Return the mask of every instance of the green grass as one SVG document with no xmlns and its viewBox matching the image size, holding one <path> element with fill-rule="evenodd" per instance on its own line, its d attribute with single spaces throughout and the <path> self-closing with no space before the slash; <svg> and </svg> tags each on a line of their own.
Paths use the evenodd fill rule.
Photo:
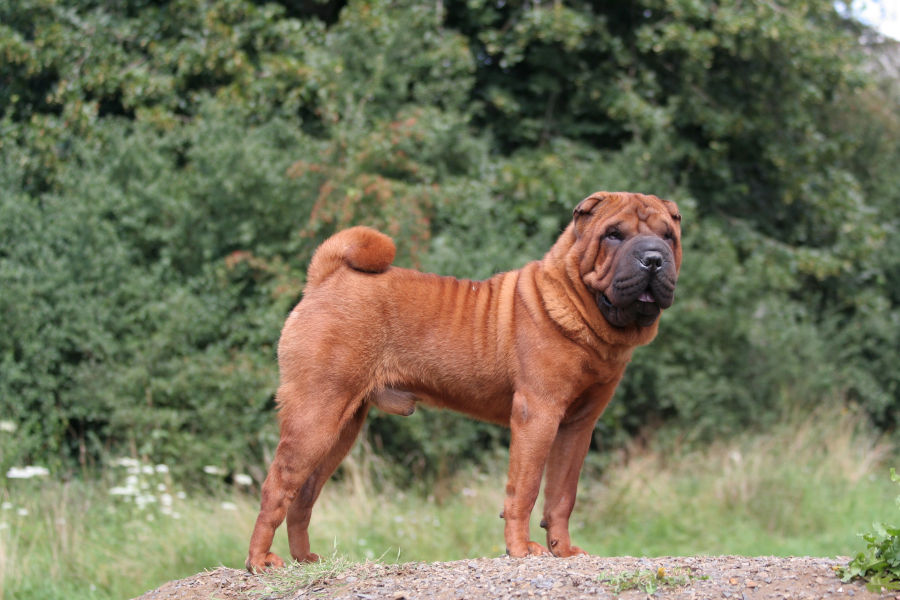
<svg viewBox="0 0 900 600">
<path fill-rule="evenodd" d="M 319 581 L 335 577 L 353 568 L 357 564 L 345 557 L 336 553 L 331 556 L 322 556 L 318 562 L 312 563 L 299 563 L 295 561 L 288 561 L 283 569 L 270 569 L 260 575 L 264 583 L 264 590 L 259 594 L 266 596 L 286 597 L 294 595 L 301 589 L 305 590 Z"/>
<path fill-rule="evenodd" d="M 637 589 L 650 596 L 654 594 L 660 587 L 677 587 L 689 585 L 693 581 L 707 578 L 706 576 L 696 577 L 687 569 L 676 569 L 669 573 L 663 567 L 659 567 L 657 571 L 643 570 L 637 570 L 614 574 L 601 573 L 597 580 L 609 587 L 611 591 L 615 596 L 626 590 Z"/>
<path fill-rule="evenodd" d="M 796 418 L 765 433 L 753 434 L 693 451 L 680 450 L 676 443 L 667 448 L 636 451 L 626 462 L 610 470 L 600 482 L 588 480 L 580 496 L 589 499 L 576 508 L 575 518 L 584 533 L 574 533 L 588 551 L 610 555 L 720 554 L 765 555 L 850 555 L 861 544 L 857 533 L 868 528 L 872 520 L 895 511 L 888 464 L 897 457 L 888 444 L 861 426 L 858 417 L 838 411 L 826 410 L 802 420 Z"/>
<path fill-rule="evenodd" d="M 795 420 L 768 431 L 691 450 L 673 440 L 659 447 L 632 447 L 620 453 L 600 476 L 598 469 L 586 468 L 572 524 L 573 541 L 595 555 L 638 555 L 742 554 L 747 555 L 853 555 L 862 547 L 858 532 L 870 529 L 872 520 L 893 520 L 895 489 L 887 473 L 897 454 L 861 425 L 853 415 L 832 410 Z M 56 482 L 49 479 L 5 480 L 0 495 L 0 600 L 117 599 L 134 597 L 167 581 L 221 565 L 241 568 L 258 504 L 257 494 L 230 490 L 215 498 L 172 495 L 169 507 L 158 499 L 142 508 L 108 493 L 118 472 L 112 466 L 105 476 L 112 483 Z M 357 450 L 343 469 L 343 480 L 327 486 L 315 510 L 311 531 L 313 551 L 351 561 L 429 561 L 501 555 L 503 522 L 497 517 L 503 502 L 505 467 L 499 460 L 493 472 L 457 476 L 422 495 L 383 484 L 378 492 L 366 473 L 378 472 L 378 458 Z M 144 487 L 174 489 L 164 476 L 153 475 Z M 287 558 L 287 544 L 283 527 L 276 536 L 275 551 Z M 543 540 L 538 507 L 533 518 L 534 539 Z"/>
</svg>

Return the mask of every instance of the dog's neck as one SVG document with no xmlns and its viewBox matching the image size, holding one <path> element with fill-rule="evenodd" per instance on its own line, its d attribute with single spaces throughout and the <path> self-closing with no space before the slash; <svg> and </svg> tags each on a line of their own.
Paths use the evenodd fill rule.
<svg viewBox="0 0 900 600">
<path fill-rule="evenodd" d="M 604 360 L 627 363 L 630 359 L 635 346 L 648 344 L 657 334 L 658 320 L 649 327 L 630 326 L 621 328 L 610 325 L 598 309 L 594 296 L 581 279 L 580 266 L 570 250 L 578 241 L 571 223 L 537 266 L 536 279 L 545 309 L 550 316 L 573 341 L 590 348 Z"/>
</svg>

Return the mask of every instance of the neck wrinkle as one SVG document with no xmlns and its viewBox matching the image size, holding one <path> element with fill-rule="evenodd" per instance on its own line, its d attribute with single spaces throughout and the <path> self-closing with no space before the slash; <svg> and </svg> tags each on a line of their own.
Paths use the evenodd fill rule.
<svg viewBox="0 0 900 600">
<path fill-rule="evenodd" d="M 577 264 L 571 261 L 566 262 L 553 254 L 552 249 L 538 265 L 537 272 L 537 286 L 543 306 L 549 317 L 558 325 L 565 335 L 580 345 L 590 348 L 605 361 L 626 363 L 631 360 L 632 347 L 608 336 L 609 325 L 597 321 L 603 318 L 594 305 L 594 297 L 581 282 Z M 547 262 L 556 264 L 556 268 L 548 269 Z M 597 314 L 591 314 L 592 308 Z"/>
</svg>

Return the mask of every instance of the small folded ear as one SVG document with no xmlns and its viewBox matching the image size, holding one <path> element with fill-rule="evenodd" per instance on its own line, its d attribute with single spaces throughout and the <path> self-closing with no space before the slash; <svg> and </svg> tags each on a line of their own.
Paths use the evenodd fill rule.
<svg viewBox="0 0 900 600">
<path fill-rule="evenodd" d="M 580 218 L 591 214 L 596 206 L 608 197 L 608 193 L 604 192 L 595 192 L 580 202 L 573 211 L 573 217 L 576 237 L 581 237 L 584 225 L 584 219 Z"/>
<path fill-rule="evenodd" d="M 580 202 L 575 208 L 573 212 L 573 217 L 577 219 L 578 217 L 591 213 L 597 204 L 604 200 L 609 195 L 605 192 L 595 192 Z"/>
<path fill-rule="evenodd" d="M 663 199 L 662 201 L 668 210 L 669 214 L 676 222 L 680 224 L 682 219 L 681 215 L 675 202 L 668 200 Z"/>
</svg>

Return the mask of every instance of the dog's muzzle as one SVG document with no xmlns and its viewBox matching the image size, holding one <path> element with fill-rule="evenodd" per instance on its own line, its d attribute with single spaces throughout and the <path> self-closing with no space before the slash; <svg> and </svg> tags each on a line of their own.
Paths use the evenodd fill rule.
<svg viewBox="0 0 900 600">
<path fill-rule="evenodd" d="M 667 242 L 655 236 L 638 236 L 628 241 L 620 251 L 615 266 L 615 277 L 607 290 L 595 292 L 598 308 L 610 324 L 617 327 L 624 327 L 634 324 L 644 327 L 652 325 L 658 317 L 662 309 L 670 307 L 674 301 L 674 292 L 677 275 L 673 253 Z"/>
</svg>

